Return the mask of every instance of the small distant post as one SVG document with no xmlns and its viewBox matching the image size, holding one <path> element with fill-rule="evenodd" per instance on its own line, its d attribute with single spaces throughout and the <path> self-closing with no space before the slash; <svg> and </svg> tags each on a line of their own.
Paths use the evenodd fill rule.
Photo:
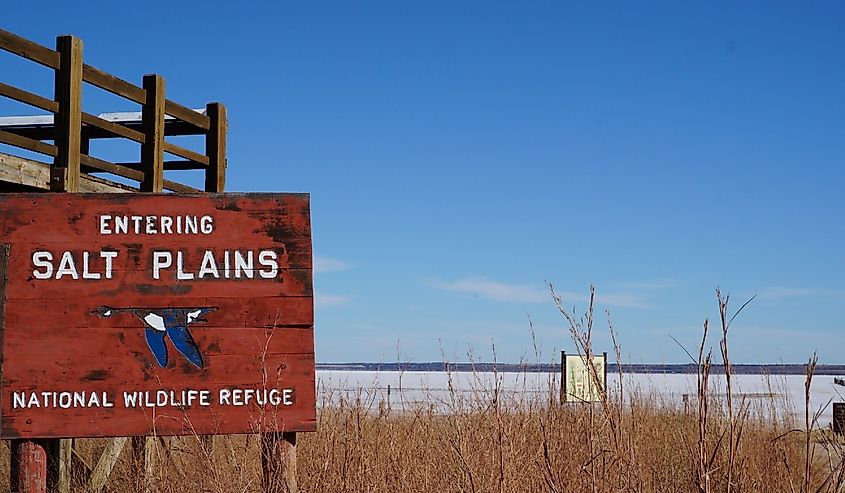
<svg viewBox="0 0 845 493">
<path fill-rule="evenodd" d="M 608 390 L 607 384 L 608 368 L 607 357 L 608 353 L 605 351 L 603 354 L 604 363 L 603 368 L 604 372 L 603 379 L 603 395 L 607 396 Z"/>
<path fill-rule="evenodd" d="M 832 412 L 833 416 L 832 423 L 834 433 L 841 435 L 845 434 L 845 402 L 837 402 L 833 403 L 833 407 Z"/>
<path fill-rule="evenodd" d="M 561 378 L 559 403 L 562 405 L 566 402 L 566 352 L 562 350 L 561 353 L 561 359 L 560 368 Z"/>
</svg>

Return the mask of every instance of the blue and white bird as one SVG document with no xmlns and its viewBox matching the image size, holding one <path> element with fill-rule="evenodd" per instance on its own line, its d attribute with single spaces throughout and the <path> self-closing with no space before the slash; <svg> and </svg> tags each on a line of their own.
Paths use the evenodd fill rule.
<svg viewBox="0 0 845 493">
<path fill-rule="evenodd" d="M 92 312 L 107 319 L 116 313 L 130 312 L 140 319 L 144 323 L 146 340 L 151 351 L 160 367 L 165 368 L 168 362 L 168 353 L 165 338 L 169 337 L 173 345 L 186 359 L 199 368 L 203 368 L 203 361 L 202 356 L 191 334 L 188 330 L 188 326 L 194 323 L 207 321 L 202 317 L 218 309 L 216 307 L 166 308 L 119 308 L 102 306 Z"/>
</svg>

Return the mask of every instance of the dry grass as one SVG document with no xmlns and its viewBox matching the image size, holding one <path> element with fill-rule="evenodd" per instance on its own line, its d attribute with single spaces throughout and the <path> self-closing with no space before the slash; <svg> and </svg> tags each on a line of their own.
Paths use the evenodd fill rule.
<svg viewBox="0 0 845 493">
<path fill-rule="evenodd" d="M 712 354 L 707 348 L 707 321 L 702 342 L 693 360 L 698 366 L 698 394 L 686 408 L 624 389 L 621 384 L 603 393 L 599 403 L 558 405 L 558 387 L 551 381 L 547 393 L 503 392 L 500 378 L 479 379 L 474 392 L 464 393 L 451 388 L 445 399 L 392 408 L 379 393 L 323 394 L 318 433 L 300 435 L 297 449 L 299 490 L 311 492 L 712 492 L 845 492 L 844 448 L 841 438 L 813 427 L 819 415 L 807 406 L 801 429 L 781 414 L 774 395 L 759 406 L 715 395 L 708 386 Z M 220 437 L 215 443 L 195 437 L 169 438 L 169 454 L 161 446 L 155 454 L 158 465 L 148 484 L 151 491 L 261 491 L 261 445 L 257 436 Z M 592 356 L 591 338 L 593 327 L 592 302 L 581 318 L 564 308 L 563 301 L 554 297 L 581 355 Z M 107 491 L 143 491 L 138 454 L 122 454 Z M 730 389 L 729 327 L 728 298 L 718 295 L 721 321 L 720 355 L 727 370 L 726 385 Z M 103 441 L 86 441 L 79 444 L 81 454 L 93 458 Z M 812 377 L 816 358 L 811 358 L 807 366 L 807 390 Z M 285 491 L 281 485 L 268 485 L 267 491 Z M 594 371 L 596 381 L 603 377 Z"/>
</svg>

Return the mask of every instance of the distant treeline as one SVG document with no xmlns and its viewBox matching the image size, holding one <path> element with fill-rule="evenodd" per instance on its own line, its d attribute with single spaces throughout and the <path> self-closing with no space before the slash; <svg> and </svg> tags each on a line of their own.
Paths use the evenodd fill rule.
<svg viewBox="0 0 845 493">
<path fill-rule="evenodd" d="M 317 370 L 364 371 L 376 371 L 465 372 L 490 372 L 494 371 L 505 372 L 560 372 L 560 364 L 545 364 L 461 363 L 431 362 L 414 363 L 408 362 L 366 363 L 317 363 Z M 806 366 L 802 364 L 732 364 L 733 374 L 741 374 L 802 375 L 806 373 Z M 621 368 L 625 373 L 666 374 L 695 374 L 699 368 L 694 364 L 621 364 Z M 816 366 L 815 373 L 826 375 L 845 375 L 845 365 L 820 365 Z M 724 366 L 714 364 L 711 368 L 712 374 L 724 374 Z M 619 373 L 617 364 L 611 362 L 608 366 L 608 373 Z"/>
</svg>

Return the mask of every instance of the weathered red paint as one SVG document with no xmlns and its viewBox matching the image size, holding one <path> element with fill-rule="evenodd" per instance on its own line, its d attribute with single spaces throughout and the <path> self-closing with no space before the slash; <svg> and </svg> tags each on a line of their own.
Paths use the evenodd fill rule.
<svg viewBox="0 0 845 493">
<path fill-rule="evenodd" d="M 47 493 L 47 453 L 43 442 L 30 440 L 16 440 L 12 442 L 11 474 L 11 491 L 26 493 Z"/>
<path fill-rule="evenodd" d="M 0 389 L 0 438 L 72 437 L 313 431 L 316 424 L 310 210 L 307 194 L 148 195 L 88 194 L 16 194 L 0 196 L 0 246 L 0 298 L 3 362 Z M 213 216 L 213 231 L 207 234 L 136 234 L 131 226 L 127 234 L 102 234 L 100 219 L 104 216 Z M 174 391 L 177 398 L 185 389 L 208 392 L 213 397 L 211 405 L 173 405 L 176 399 L 162 407 L 125 407 L 122 392 L 143 392 Z M 150 325 L 141 319 L 152 314 L 162 319 L 166 309 L 182 308 L 181 318 L 170 319 L 164 342 L 167 353 L 166 367 L 161 367 L 146 336 Z M 196 362 L 177 352 L 171 326 L 178 326 L 196 307 L 210 310 L 187 326 L 201 358 Z M 286 391 L 284 403 L 237 405 L 236 389 Z M 223 272 L 224 252 L 253 252 L 253 277 L 248 279 L 243 268 L 236 280 L 232 264 L 226 279 Z M 78 396 L 105 392 L 113 407 L 100 405 L 60 407 L 68 401 L 42 392 L 76 392 Z M 172 253 L 172 267 L 161 267 L 158 280 L 153 276 L 153 251 Z M 34 252 L 50 252 L 53 273 L 46 279 L 47 267 L 35 261 Z M 74 279 L 66 263 L 62 276 L 56 277 L 64 251 L 73 260 L 78 279 Z M 185 275 L 193 271 L 195 279 L 177 279 L 176 256 L 180 251 Z M 196 278 L 205 260 L 217 264 L 217 279 L 205 268 L 205 278 Z M 82 279 L 84 252 L 89 252 L 88 276 L 100 279 Z M 99 251 L 116 252 L 109 270 Z M 20 404 L 37 392 L 37 408 Z M 259 252 L 270 252 L 263 259 L 278 268 L 257 263 Z M 229 404 L 220 402 L 229 389 Z"/>
</svg>

